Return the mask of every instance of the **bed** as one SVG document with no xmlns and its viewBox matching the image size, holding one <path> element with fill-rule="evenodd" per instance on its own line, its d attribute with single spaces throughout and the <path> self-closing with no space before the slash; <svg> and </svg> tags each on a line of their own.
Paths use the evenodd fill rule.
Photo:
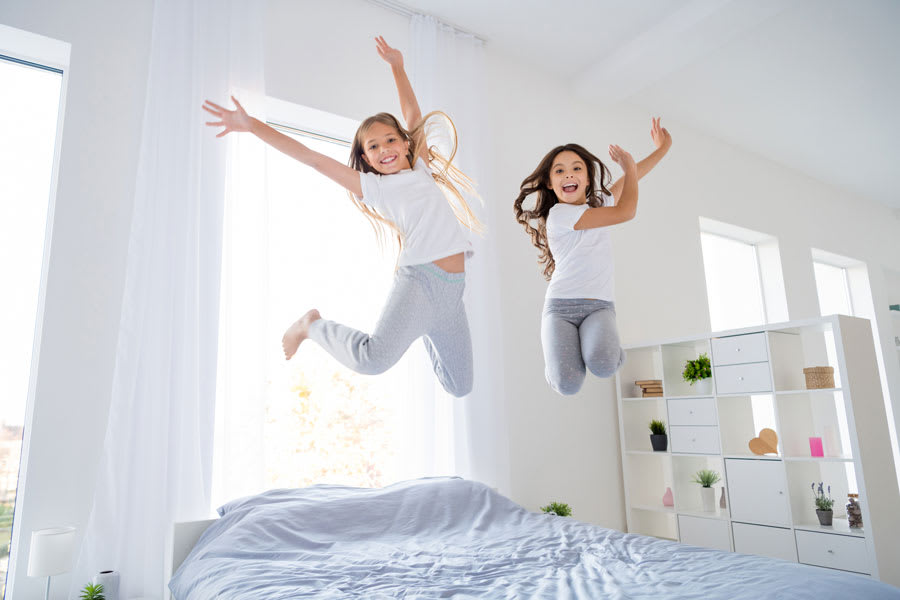
<svg viewBox="0 0 900 600">
<path fill-rule="evenodd" d="M 191 538 L 202 532 L 189 552 L 175 550 L 175 573 L 168 585 L 175 599 L 258 598 L 267 600 L 305 598 L 546 598 L 550 599 L 645 598 L 743 598 L 757 600 L 772 598 L 853 598 L 900 599 L 900 589 L 857 575 L 754 556 L 716 551 L 598 527 L 572 519 L 530 512 L 482 484 L 459 478 L 425 478 L 376 489 L 321 485 L 300 489 L 282 489 L 232 501 L 219 509 L 220 518 L 210 523 L 192 524 Z"/>
</svg>

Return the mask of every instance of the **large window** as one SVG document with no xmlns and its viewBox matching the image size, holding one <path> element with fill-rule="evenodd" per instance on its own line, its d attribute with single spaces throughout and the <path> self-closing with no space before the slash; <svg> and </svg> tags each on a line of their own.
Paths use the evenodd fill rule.
<svg viewBox="0 0 900 600">
<path fill-rule="evenodd" d="M 700 233 L 712 331 L 738 328 L 787 320 L 787 305 L 777 240 L 771 236 L 743 228 L 700 217 Z"/>
<path fill-rule="evenodd" d="M 329 483 L 376 487 L 401 479 L 401 461 L 407 450 L 401 430 L 406 428 L 410 359 L 408 355 L 386 373 L 376 376 L 359 375 L 342 366 L 313 342 L 306 342 L 288 363 L 280 350 L 283 331 L 310 308 L 317 308 L 323 316 L 367 332 L 373 329 L 392 283 L 397 248 L 379 249 L 371 226 L 340 186 L 310 168 L 266 146 L 264 153 L 261 203 L 260 219 L 227 219 L 222 277 L 242 272 L 254 275 L 249 285 L 265 288 L 251 302 L 227 301 L 223 302 L 220 356 L 258 347 L 262 357 L 257 379 L 264 379 L 257 388 L 252 380 L 246 386 L 251 396 L 260 396 L 238 411 L 226 405 L 245 401 L 235 390 L 241 387 L 232 380 L 231 389 L 219 392 L 216 458 L 218 472 L 245 468 L 248 480 L 261 475 L 253 485 L 242 487 L 239 482 L 214 491 L 214 504 L 239 494 L 267 489 Z M 269 101 L 286 119 L 269 119 L 275 127 L 313 149 L 347 164 L 350 136 L 357 123 L 315 111 Z M 241 239 L 259 241 L 258 266 L 242 264 L 253 252 Z M 261 332 L 243 326 L 248 316 L 256 319 L 262 313 Z M 220 363 L 220 369 L 241 370 L 257 357 L 251 356 L 229 367 Z M 423 351 L 416 345 L 407 355 Z"/>
<path fill-rule="evenodd" d="M 741 241 L 709 233 L 701 232 L 701 238 L 709 304 L 711 326 L 713 330 L 729 329 L 765 323 L 766 317 L 759 274 L 759 266 L 755 246 Z"/>
<path fill-rule="evenodd" d="M 52 212 L 59 119 L 64 82 L 62 66 L 68 56 L 68 46 L 0 25 L 0 160 L 0 280 L 5 291 L 0 296 L 0 327 L 4 342 L 0 347 L 0 495 L 0 596 L 4 596 L 24 434 L 32 403 L 43 303 L 43 285 Z"/>
<path fill-rule="evenodd" d="M 365 331 L 371 331 L 390 288 L 394 263 L 393 248 L 379 251 L 371 228 L 360 211 L 353 206 L 343 188 L 294 160 L 270 149 L 267 156 L 270 211 L 270 278 L 269 311 L 273 318 L 269 337 L 275 350 L 272 385 L 267 399 L 265 431 L 268 486 L 273 487 L 296 487 L 318 483 L 340 483 L 364 486 L 379 486 L 392 479 L 397 409 L 392 388 L 399 382 L 394 376 L 364 377 L 345 368 L 313 342 L 303 344 L 295 358 L 285 364 L 279 345 L 283 329 L 310 308 L 318 308 L 323 316 Z M 349 148 L 345 142 L 319 139 L 288 131 L 313 149 L 346 164 Z"/>
<path fill-rule="evenodd" d="M 823 262 L 815 261 L 813 263 L 821 315 L 839 314 L 853 315 L 848 276 L 846 268 Z"/>
</svg>

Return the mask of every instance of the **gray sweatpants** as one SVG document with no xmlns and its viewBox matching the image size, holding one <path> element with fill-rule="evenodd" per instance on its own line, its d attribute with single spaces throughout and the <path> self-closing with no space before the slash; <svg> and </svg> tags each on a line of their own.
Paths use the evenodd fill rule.
<svg viewBox="0 0 900 600">
<path fill-rule="evenodd" d="M 352 370 L 364 374 L 379 374 L 394 365 L 417 338 L 424 336 L 424 343 L 432 362 L 435 374 L 446 391 L 456 397 L 464 396 L 471 391 L 473 382 L 473 363 L 470 333 L 463 300 L 466 273 L 448 273 L 433 263 L 398 267 L 390 294 L 372 334 L 367 334 L 330 320 L 322 319 L 316 321 L 310 326 L 309 337 L 318 343 L 337 360 Z"/>
<path fill-rule="evenodd" d="M 585 367 L 598 377 L 611 377 L 624 362 L 625 354 L 621 347 L 616 325 L 614 302 L 592 299 L 547 298 L 543 309 L 541 333 L 545 364 L 545 376 L 551 387 L 560 394 L 571 395 L 579 391 L 584 381 Z"/>
</svg>

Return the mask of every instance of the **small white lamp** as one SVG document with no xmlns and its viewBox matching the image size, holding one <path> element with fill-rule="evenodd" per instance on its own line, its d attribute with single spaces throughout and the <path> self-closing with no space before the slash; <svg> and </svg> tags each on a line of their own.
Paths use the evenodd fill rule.
<svg viewBox="0 0 900 600">
<path fill-rule="evenodd" d="M 34 577 L 47 577 L 45 600 L 49 599 L 50 577 L 68 572 L 72 567 L 72 561 L 76 529 L 72 527 L 59 527 L 35 531 L 32 533 L 27 575 Z"/>
</svg>

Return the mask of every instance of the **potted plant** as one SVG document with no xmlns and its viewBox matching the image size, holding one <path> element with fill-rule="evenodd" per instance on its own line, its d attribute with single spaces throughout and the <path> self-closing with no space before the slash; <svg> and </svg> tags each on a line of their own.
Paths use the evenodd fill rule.
<svg viewBox="0 0 900 600">
<path fill-rule="evenodd" d="M 102 584 L 87 583 L 84 587 L 81 592 L 80 600 L 105 600 L 104 589 Z"/>
<path fill-rule="evenodd" d="M 567 517 L 572 515 L 572 509 L 567 503 L 552 502 L 546 506 L 540 507 L 540 510 L 546 513 L 556 515 L 556 516 Z"/>
<path fill-rule="evenodd" d="M 834 501 L 830 495 L 830 484 L 827 488 L 828 495 L 826 496 L 823 483 L 820 481 L 817 487 L 814 481 L 811 485 L 815 499 L 816 512 L 820 525 L 827 526 L 831 526 L 833 517 L 833 505 Z"/>
<path fill-rule="evenodd" d="M 661 451 L 665 452 L 667 449 L 667 435 L 666 426 L 664 422 L 660 420 L 652 419 L 649 425 L 649 428 L 651 432 L 650 438 L 653 451 Z"/>
<path fill-rule="evenodd" d="M 711 512 L 715 510 L 715 491 L 711 486 L 720 480 L 720 476 L 716 471 L 708 469 L 701 469 L 696 473 L 692 482 L 701 484 L 701 498 L 703 511 L 707 512 Z"/>
<path fill-rule="evenodd" d="M 684 380 L 692 386 L 698 381 L 710 378 L 712 375 L 710 359 L 706 353 L 701 353 L 697 359 L 693 360 L 687 360 L 682 374 Z"/>
</svg>

